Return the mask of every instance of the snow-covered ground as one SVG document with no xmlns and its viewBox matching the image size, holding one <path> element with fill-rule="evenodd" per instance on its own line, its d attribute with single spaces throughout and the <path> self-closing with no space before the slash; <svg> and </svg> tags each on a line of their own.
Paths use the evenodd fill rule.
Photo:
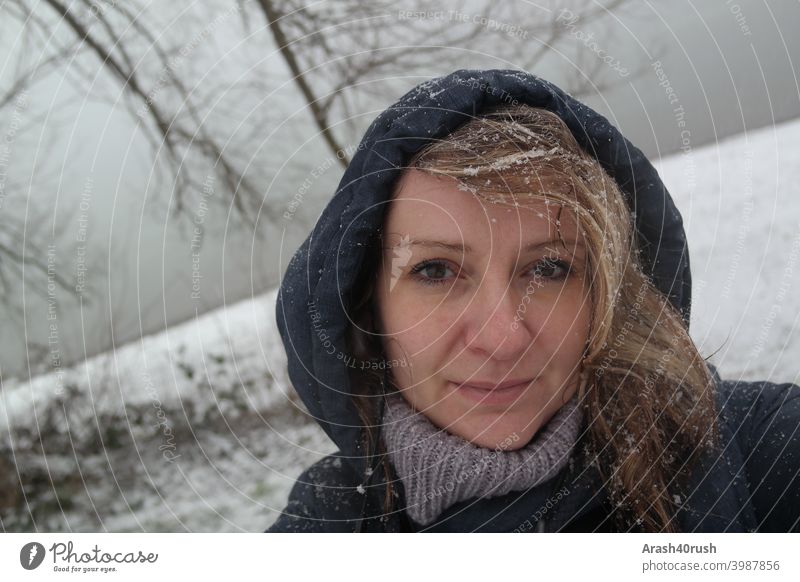
<svg viewBox="0 0 800 582">
<path fill-rule="evenodd" d="M 666 158 L 656 166 L 681 211 L 689 239 L 693 284 L 691 334 L 704 356 L 714 354 L 710 361 L 718 366 L 724 378 L 765 379 L 777 382 L 798 382 L 800 378 L 800 246 L 800 119 L 774 127 L 768 127 L 722 141 L 713 146 Z"/>
<path fill-rule="evenodd" d="M 295 477 L 305 468 L 335 448 L 316 424 L 308 422 L 287 380 L 286 359 L 274 322 L 275 291 L 213 312 L 92 359 L 69 370 L 36 378 L 27 383 L 5 381 L 0 397 L 0 527 L 6 530 L 72 531 L 260 531 L 269 526 L 283 507 Z M 694 284 L 691 329 L 703 355 L 719 366 L 723 377 L 798 382 L 800 283 L 800 155 L 800 121 L 794 121 L 660 160 L 656 165 L 682 213 L 689 236 Z"/>
<path fill-rule="evenodd" d="M 5 383 L 0 398 L 0 515 L 3 529 L 54 531 L 260 531 L 273 522 L 284 505 L 290 489 L 303 468 L 336 450 L 319 427 L 303 418 L 302 405 L 289 387 L 285 353 L 275 326 L 275 292 L 220 309 L 92 359 L 62 373 L 37 377 L 29 383 Z"/>
</svg>

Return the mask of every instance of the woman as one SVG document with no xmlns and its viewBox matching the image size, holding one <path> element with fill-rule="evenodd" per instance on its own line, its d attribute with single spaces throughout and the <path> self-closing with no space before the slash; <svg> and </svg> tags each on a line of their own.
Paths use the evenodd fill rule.
<svg viewBox="0 0 800 582">
<path fill-rule="evenodd" d="M 336 193 L 286 271 L 277 302 L 278 325 L 288 356 L 291 381 L 311 414 L 341 450 L 304 471 L 292 489 L 287 507 L 269 531 L 797 531 L 800 518 L 800 388 L 791 384 L 725 382 L 699 354 L 688 334 L 691 285 L 687 248 L 681 218 L 653 167 L 607 120 L 547 82 L 521 71 L 461 71 L 421 84 L 380 115 L 369 128 Z"/>
</svg>

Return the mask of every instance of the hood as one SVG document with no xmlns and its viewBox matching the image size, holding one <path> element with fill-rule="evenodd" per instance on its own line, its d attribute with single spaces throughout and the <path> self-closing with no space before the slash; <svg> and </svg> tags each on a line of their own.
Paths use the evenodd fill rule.
<svg viewBox="0 0 800 582">
<path fill-rule="evenodd" d="M 460 70 L 418 85 L 378 116 L 368 129 L 332 197 L 311 232 L 287 266 L 277 297 L 276 320 L 288 359 L 288 372 L 292 384 L 310 413 L 339 448 L 343 457 L 363 474 L 365 463 L 360 420 L 352 400 L 345 341 L 350 298 L 368 244 L 381 224 L 393 184 L 411 156 L 432 139 L 442 138 L 488 107 L 517 102 L 551 110 L 565 122 L 583 149 L 595 157 L 621 188 L 633 214 L 645 269 L 655 284 L 680 311 L 688 328 L 691 287 L 688 251 L 681 216 L 653 166 L 607 119 L 545 80 L 520 70 Z"/>
</svg>

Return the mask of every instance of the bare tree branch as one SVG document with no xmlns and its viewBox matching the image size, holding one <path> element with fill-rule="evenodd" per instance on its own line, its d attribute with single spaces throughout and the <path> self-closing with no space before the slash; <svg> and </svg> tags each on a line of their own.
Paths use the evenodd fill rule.
<svg viewBox="0 0 800 582">
<path fill-rule="evenodd" d="M 295 83 L 306 101 L 312 113 L 314 121 L 325 141 L 344 167 L 349 164 L 349 158 L 344 154 L 344 149 L 337 141 L 330 128 L 326 114 L 318 98 L 314 93 L 293 51 L 291 44 L 283 30 L 281 24 L 282 15 L 278 12 L 272 0 L 258 0 L 279 50 L 291 72 Z"/>
</svg>

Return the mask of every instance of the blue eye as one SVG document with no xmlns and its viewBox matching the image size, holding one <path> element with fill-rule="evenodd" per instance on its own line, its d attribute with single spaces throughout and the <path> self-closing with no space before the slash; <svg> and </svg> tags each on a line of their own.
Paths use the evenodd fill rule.
<svg viewBox="0 0 800 582">
<path fill-rule="evenodd" d="M 548 258 L 544 258 L 536 264 L 532 270 L 534 274 L 534 278 L 542 278 L 554 280 L 564 279 L 570 273 L 570 268 L 567 263 L 561 260 L 556 260 Z M 561 273 L 557 271 L 561 269 Z"/>
<path fill-rule="evenodd" d="M 425 285 L 430 286 L 442 285 L 450 281 L 452 277 L 448 277 L 447 272 L 457 276 L 457 274 L 450 268 L 446 262 L 439 260 L 427 260 L 413 267 L 410 273 L 417 281 Z M 570 265 L 563 261 L 549 258 L 544 258 L 536 263 L 529 272 L 532 272 L 535 279 L 558 280 L 565 279 L 570 272 Z"/>
<path fill-rule="evenodd" d="M 440 285 L 446 283 L 445 272 L 448 271 L 453 272 L 444 261 L 432 260 L 425 261 L 417 265 L 411 270 L 411 274 L 422 284 L 431 286 Z M 428 275 L 420 275 L 427 270 Z"/>
</svg>

